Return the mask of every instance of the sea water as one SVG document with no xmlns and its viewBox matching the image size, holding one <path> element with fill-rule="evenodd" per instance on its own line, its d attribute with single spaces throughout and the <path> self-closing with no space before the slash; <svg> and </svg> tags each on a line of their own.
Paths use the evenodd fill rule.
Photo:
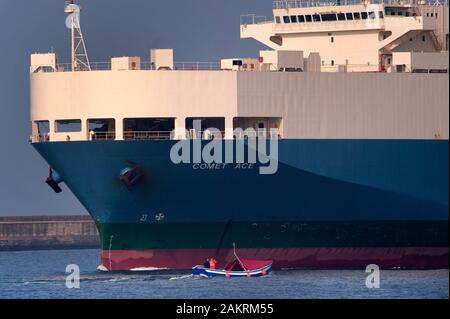
<svg viewBox="0 0 450 319">
<path fill-rule="evenodd" d="M 192 277 L 188 271 L 158 270 L 136 273 L 104 273 L 96 271 L 100 255 L 98 250 L 54 250 L 47 251 L 0 252 L 0 298 L 66 298 L 70 299 L 87 298 L 162 298 L 166 299 L 217 298 L 235 299 L 248 298 L 264 299 L 357 298 L 369 299 L 376 298 L 449 298 L 449 269 L 437 270 L 380 270 L 380 288 L 367 288 L 366 279 L 369 274 L 364 269 L 358 270 L 292 270 L 274 271 L 269 277 L 231 279 L 221 278 L 209 279 Z M 76 265 L 79 270 L 79 288 L 71 288 L 73 272 L 66 273 L 67 265 Z"/>
</svg>

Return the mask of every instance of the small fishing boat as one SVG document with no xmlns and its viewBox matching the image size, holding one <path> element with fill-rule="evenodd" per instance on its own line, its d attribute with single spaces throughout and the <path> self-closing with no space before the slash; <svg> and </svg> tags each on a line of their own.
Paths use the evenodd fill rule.
<svg viewBox="0 0 450 319">
<path fill-rule="evenodd" d="M 272 269 L 272 261 L 246 260 L 236 260 L 223 269 L 213 269 L 207 268 L 198 265 L 192 268 L 192 274 L 204 277 L 224 277 L 228 278 L 235 277 L 260 277 L 268 275 Z"/>
<path fill-rule="evenodd" d="M 228 278 L 237 277 L 262 277 L 271 274 L 273 261 L 271 260 L 254 260 L 240 259 L 234 250 L 235 259 L 230 263 L 223 269 L 208 268 L 208 267 L 197 265 L 192 268 L 192 274 L 197 276 L 206 277 L 224 277 Z"/>
</svg>

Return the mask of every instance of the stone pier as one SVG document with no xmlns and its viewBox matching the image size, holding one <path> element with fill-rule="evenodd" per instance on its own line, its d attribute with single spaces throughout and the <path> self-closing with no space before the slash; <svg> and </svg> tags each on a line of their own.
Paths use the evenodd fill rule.
<svg viewBox="0 0 450 319">
<path fill-rule="evenodd" d="M 38 216 L 34 217 L 0 217 L 0 251 L 29 250 L 71 249 L 98 248 L 99 244 L 98 232 L 95 224 L 89 216 Z"/>
</svg>

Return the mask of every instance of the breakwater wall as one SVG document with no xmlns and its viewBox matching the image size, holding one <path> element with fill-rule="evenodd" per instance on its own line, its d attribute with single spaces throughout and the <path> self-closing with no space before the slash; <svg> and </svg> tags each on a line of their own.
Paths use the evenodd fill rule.
<svg viewBox="0 0 450 319">
<path fill-rule="evenodd" d="M 99 244 L 98 232 L 95 224 L 89 216 L 39 216 L 35 217 L 0 217 L 0 251 L 29 250 L 71 249 L 98 248 Z"/>
</svg>

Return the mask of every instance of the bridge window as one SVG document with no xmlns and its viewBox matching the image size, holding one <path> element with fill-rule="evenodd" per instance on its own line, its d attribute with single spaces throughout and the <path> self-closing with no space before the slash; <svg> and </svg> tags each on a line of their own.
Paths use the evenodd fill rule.
<svg viewBox="0 0 450 319">
<path fill-rule="evenodd" d="M 370 19 L 375 20 L 373 19 L 377 19 L 376 18 L 375 12 L 371 11 L 373 12 L 369 12 L 369 15 Z"/>
<path fill-rule="evenodd" d="M 129 118 L 124 120 L 124 139 L 145 140 L 153 140 L 170 139 L 170 133 L 174 130 L 175 126 L 175 118 Z"/>
<path fill-rule="evenodd" d="M 312 16 L 310 15 L 305 15 L 305 21 L 308 22 L 312 22 Z"/>
<path fill-rule="evenodd" d="M 35 122 L 37 129 L 38 134 L 46 134 L 50 133 L 50 122 L 48 121 L 35 121 Z"/>
<path fill-rule="evenodd" d="M 346 19 L 349 20 L 353 20 L 353 14 L 351 13 L 346 13 L 345 16 L 346 14 Z"/>
<path fill-rule="evenodd" d="M 277 24 L 280 24 L 281 22 L 281 20 L 279 16 L 276 16 L 275 19 Z"/>
<path fill-rule="evenodd" d="M 88 138 L 92 140 L 115 140 L 115 119 L 89 119 L 88 122 Z"/>
<path fill-rule="evenodd" d="M 264 135 L 268 138 L 274 136 L 271 134 L 276 134 L 280 139 L 282 135 L 281 129 L 282 125 L 282 118 L 270 117 L 236 117 L 233 120 L 234 139 L 238 139 L 251 137 L 264 136 Z M 271 131 L 271 129 L 275 129 L 275 132 Z"/>
<path fill-rule="evenodd" d="M 291 22 L 293 23 L 297 23 L 297 17 L 298 16 L 294 15 L 290 17 Z"/>
<path fill-rule="evenodd" d="M 366 12 L 361 12 L 361 18 L 364 20 L 368 18 L 368 13 Z"/>
<path fill-rule="evenodd" d="M 283 19 L 284 23 L 289 24 L 290 23 L 290 19 L 289 16 L 284 16 Z"/>
<path fill-rule="evenodd" d="M 48 121 L 35 121 L 34 124 L 32 141 L 35 142 L 48 142 L 50 139 L 49 132 L 50 134 L 50 122 Z"/>
<path fill-rule="evenodd" d="M 220 132 L 220 137 L 224 137 L 225 131 L 225 118 L 217 117 L 218 118 L 212 117 L 205 117 L 203 118 L 186 118 L 186 130 L 188 131 L 191 138 L 200 138 L 200 137 L 204 138 L 204 134 L 212 134 L 214 133 L 212 129 L 214 129 Z M 205 132 L 210 129 L 209 133 Z"/>
<path fill-rule="evenodd" d="M 339 21 L 345 21 L 346 20 L 345 15 L 344 13 L 339 13 L 337 16 Z"/>
<path fill-rule="evenodd" d="M 305 17 L 303 15 L 299 15 L 298 18 L 299 23 L 304 23 L 305 21 Z"/>
<path fill-rule="evenodd" d="M 80 132 L 81 130 L 81 120 L 57 120 L 56 123 L 56 132 L 60 133 L 75 132 Z"/>
<path fill-rule="evenodd" d="M 321 17 L 322 21 L 336 21 L 337 19 L 336 14 L 322 14 Z"/>
<path fill-rule="evenodd" d="M 359 12 L 356 12 L 354 13 L 353 14 L 355 20 L 360 20 L 361 18 L 361 14 Z"/>
<path fill-rule="evenodd" d="M 313 17 L 313 21 L 316 22 L 321 22 L 321 19 L 319 14 L 314 14 Z"/>
</svg>

